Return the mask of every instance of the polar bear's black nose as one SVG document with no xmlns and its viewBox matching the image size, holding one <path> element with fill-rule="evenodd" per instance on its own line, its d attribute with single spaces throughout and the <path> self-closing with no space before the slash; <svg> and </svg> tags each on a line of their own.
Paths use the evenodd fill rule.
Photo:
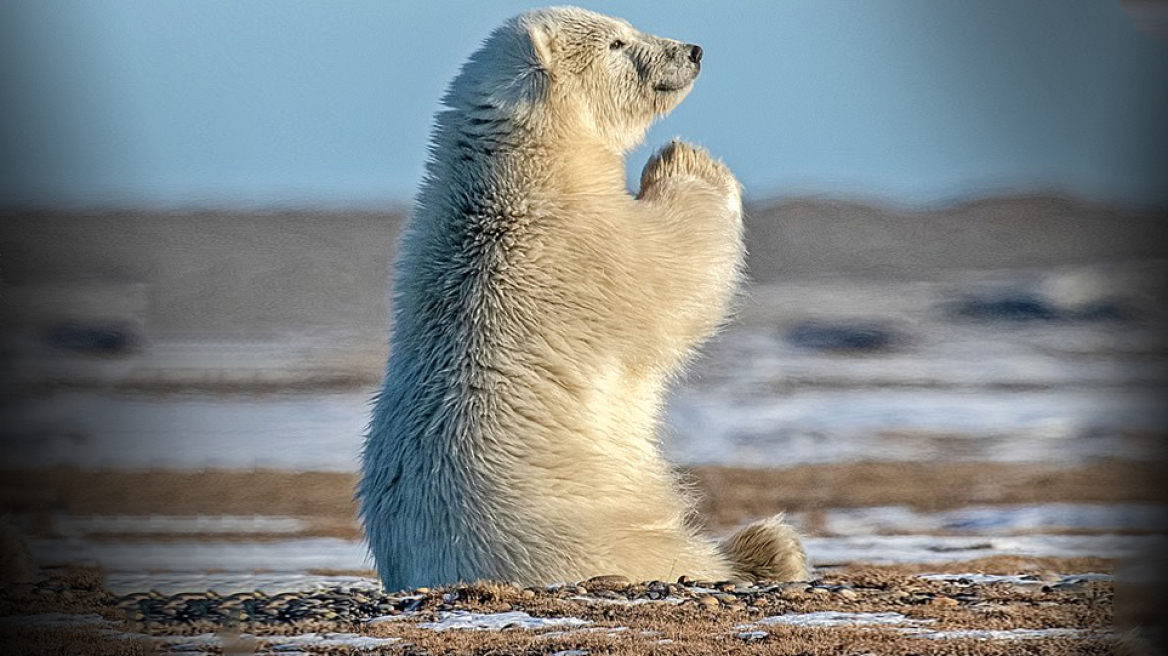
<svg viewBox="0 0 1168 656">
<path fill-rule="evenodd" d="M 703 52 L 702 48 L 697 45 L 689 45 L 689 60 L 696 64 L 700 64 L 702 58 Z"/>
</svg>

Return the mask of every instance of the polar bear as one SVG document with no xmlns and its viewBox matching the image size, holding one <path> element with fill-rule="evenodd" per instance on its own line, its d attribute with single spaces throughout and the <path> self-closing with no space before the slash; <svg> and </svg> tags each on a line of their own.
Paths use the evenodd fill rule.
<svg viewBox="0 0 1168 656">
<path fill-rule="evenodd" d="M 691 503 L 658 448 L 656 433 L 666 385 L 700 342 L 724 322 L 743 261 L 740 186 L 726 167 L 698 148 L 674 140 L 645 165 L 636 197 L 627 192 L 623 155 L 640 141 L 651 122 L 674 108 L 690 90 L 703 58 L 700 47 L 639 32 L 624 21 L 567 6 L 524 13 L 494 31 L 453 80 L 436 120 L 427 172 L 403 235 L 394 272 L 391 351 L 366 438 L 357 498 L 370 549 L 386 590 L 491 579 L 533 586 L 615 573 L 633 579 L 804 579 L 807 572 L 799 537 L 779 517 L 752 524 L 720 545 L 698 534 L 688 523 Z"/>
</svg>

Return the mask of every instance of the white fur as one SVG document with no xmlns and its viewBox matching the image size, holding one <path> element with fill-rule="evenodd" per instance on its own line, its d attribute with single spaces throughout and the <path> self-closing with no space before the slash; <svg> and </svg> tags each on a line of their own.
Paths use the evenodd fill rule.
<svg viewBox="0 0 1168 656">
<path fill-rule="evenodd" d="M 393 589 L 484 579 L 539 584 L 617 573 L 638 579 L 750 577 L 752 570 L 686 524 L 690 506 L 657 446 L 656 431 L 666 384 L 700 342 L 723 322 L 739 276 L 742 260 L 740 187 L 727 169 L 700 150 L 675 141 L 649 160 L 636 198 L 626 192 L 622 153 L 639 142 L 649 124 L 681 102 L 698 70 L 687 45 L 637 32 L 625 22 L 573 8 L 559 8 L 523 13 L 494 32 L 453 81 L 436 122 L 427 174 L 402 242 L 395 270 L 391 354 L 370 425 L 358 495 L 367 536 L 383 583 Z"/>
</svg>

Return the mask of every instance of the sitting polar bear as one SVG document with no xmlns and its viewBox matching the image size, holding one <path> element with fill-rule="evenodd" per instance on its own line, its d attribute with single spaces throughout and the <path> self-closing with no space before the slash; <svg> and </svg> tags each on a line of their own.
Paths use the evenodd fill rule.
<svg viewBox="0 0 1168 656">
<path fill-rule="evenodd" d="M 395 270 L 391 352 L 370 425 L 357 494 L 365 531 L 384 586 L 397 589 L 488 579 L 536 585 L 617 573 L 633 580 L 706 579 L 805 579 L 807 572 L 799 537 L 779 517 L 752 524 L 719 546 L 687 525 L 690 503 L 658 447 L 656 433 L 665 386 L 698 344 L 724 322 L 743 261 L 740 186 L 726 167 L 701 150 L 675 140 L 653 156 L 643 170 L 636 198 L 627 193 L 623 153 L 637 144 L 652 121 L 672 110 L 685 97 L 700 69 L 702 48 L 638 32 L 622 21 L 572 7 L 522 13 L 495 31 L 455 77 L 436 121 L 427 173 L 403 237 Z"/>
</svg>

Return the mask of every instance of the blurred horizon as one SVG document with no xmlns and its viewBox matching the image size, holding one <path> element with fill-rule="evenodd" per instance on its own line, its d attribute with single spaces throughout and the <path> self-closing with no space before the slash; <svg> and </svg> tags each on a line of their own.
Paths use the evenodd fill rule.
<svg viewBox="0 0 1168 656">
<path fill-rule="evenodd" d="M 641 30 L 702 44 L 708 55 L 696 88 L 674 113 L 656 125 L 627 160 L 632 181 L 651 150 L 676 134 L 703 145 L 730 164 L 755 202 L 793 196 L 829 196 L 903 207 L 933 206 L 1004 194 L 1057 195 L 1117 206 L 1163 208 L 1168 196 L 1168 42 L 1138 30 L 1117 1 L 1081 0 L 964 3 L 905 0 L 864 3 L 739 2 L 730 13 L 720 6 L 582 2 L 585 7 L 627 19 Z M 426 158 L 432 116 L 449 79 L 490 30 L 508 17 L 542 3 L 513 0 L 461 6 L 455 22 L 437 5 L 356 0 L 342 5 L 297 0 L 281 2 L 8 0 L 0 6 L 0 172 L 0 208 L 250 209 L 280 207 L 319 209 L 402 208 L 411 201 Z"/>
</svg>

